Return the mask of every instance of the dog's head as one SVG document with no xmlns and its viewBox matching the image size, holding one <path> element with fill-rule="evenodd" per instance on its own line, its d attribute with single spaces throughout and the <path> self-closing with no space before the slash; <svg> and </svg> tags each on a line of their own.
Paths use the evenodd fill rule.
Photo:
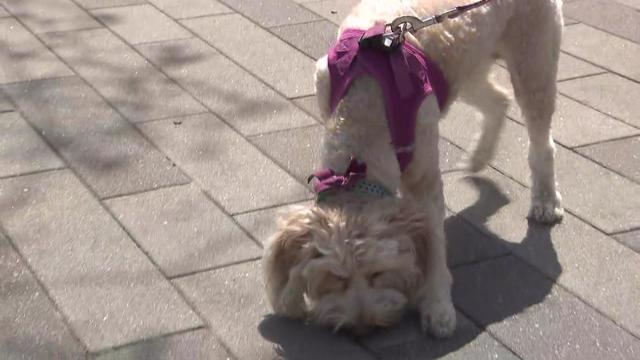
<svg viewBox="0 0 640 360">
<path fill-rule="evenodd" d="M 428 242 L 425 238 L 427 222 L 426 214 L 396 199 L 385 199 L 348 206 L 324 205 L 295 209 L 280 220 L 279 230 L 268 242 L 264 261 L 267 288 L 274 310 L 278 313 L 294 316 L 308 315 L 310 319 L 318 323 L 331 326 L 335 329 L 344 328 L 359 332 L 375 326 L 389 326 L 399 319 L 421 280 L 426 268 L 425 264 Z"/>
</svg>

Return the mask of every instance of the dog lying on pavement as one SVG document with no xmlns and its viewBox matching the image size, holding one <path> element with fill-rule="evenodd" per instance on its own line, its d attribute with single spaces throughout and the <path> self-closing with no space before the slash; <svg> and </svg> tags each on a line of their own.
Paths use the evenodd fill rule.
<svg viewBox="0 0 640 360">
<path fill-rule="evenodd" d="M 405 1 L 363 0 L 342 23 L 336 45 L 317 64 L 316 79 L 317 97 L 327 131 L 323 143 L 321 170 L 314 174 L 319 199 L 313 207 L 298 207 L 280 219 L 278 232 L 269 240 L 263 262 L 268 296 L 275 313 L 298 318 L 308 318 L 315 322 L 360 333 L 375 326 L 389 326 L 398 321 L 409 306 L 419 309 L 423 329 L 438 337 L 448 337 L 455 331 L 456 317 L 451 298 L 452 278 L 446 263 L 446 243 L 443 224 L 445 214 L 441 175 L 438 162 L 438 122 L 446 113 L 451 103 L 459 99 L 477 108 L 483 115 L 482 131 L 467 164 L 470 171 L 478 171 L 485 167 L 494 153 L 509 103 L 507 93 L 489 80 L 488 72 L 496 57 L 504 59 L 510 73 L 516 98 L 525 118 L 530 141 L 529 158 L 532 180 L 530 218 L 543 223 L 555 223 L 563 217 L 561 198 L 556 189 L 554 166 L 554 144 L 549 130 L 556 97 L 556 77 L 563 20 L 561 0 L 485 0 L 455 17 L 422 29 L 410 31 L 407 24 L 392 31 L 401 31 L 389 36 L 387 24 L 400 17 L 410 15 L 421 19 L 461 5 L 461 0 L 427 0 Z M 369 45 L 382 39 L 383 44 Z"/>
</svg>

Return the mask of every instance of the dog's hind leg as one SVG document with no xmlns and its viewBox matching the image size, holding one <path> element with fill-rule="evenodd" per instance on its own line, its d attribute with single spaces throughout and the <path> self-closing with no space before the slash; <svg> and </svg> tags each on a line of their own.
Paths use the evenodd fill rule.
<svg viewBox="0 0 640 360">
<path fill-rule="evenodd" d="M 499 140 L 499 136 L 504 124 L 506 112 L 510 101 L 507 91 L 496 84 L 488 77 L 488 66 L 484 66 L 482 71 L 478 71 L 473 75 L 469 79 L 463 86 L 460 93 L 461 99 L 466 103 L 478 109 L 483 116 L 482 130 L 479 135 L 473 152 L 467 164 L 469 170 L 476 172 L 484 168 L 494 155 Z"/>
<path fill-rule="evenodd" d="M 562 24 L 561 11 L 556 1 L 536 1 L 529 5 L 537 7 L 519 17 L 523 21 L 513 22 L 507 30 L 504 40 L 503 56 L 508 66 L 516 98 L 522 110 L 529 136 L 529 154 L 528 158 L 531 171 L 532 185 L 532 199 L 529 217 L 541 223 L 553 223 L 561 220 L 563 213 L 560 195 L 556 189 L 556 183 L 554 163 L 555 146 L 551 133 L 551 123 L 556 101 L 556 80 Z M 538 15 L 533 18 L 531 14 Z"/>
</svg>

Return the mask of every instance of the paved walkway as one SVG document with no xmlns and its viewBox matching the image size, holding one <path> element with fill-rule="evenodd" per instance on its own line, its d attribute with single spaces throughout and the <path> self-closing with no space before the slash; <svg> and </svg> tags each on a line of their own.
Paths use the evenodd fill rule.
<svg viewBox="0 0 640 360">
<path fill-rule="evenodd" d="M 525 128 L 514 105 L 493 167 L 474 178 L 453 171 L 445 174 L 450 260 L 455 277 L 454 296 L 460 322 L 455 338 L 437 342 L 419 332 L 415 315 L 396 327 L 357 340 L 268 315 L 258 261 L 263 241 L 272 230 L 274 213 L 283 205 L 307 201 L 313 197 L 304 181 L 318 153 L 319 126 L 313 95 L 313 60 L 323 54 L 353 0 L 0 0 L 0 359 L 12 359 L 224 359 L 424 359 L 443 356 L 468 359 L 507 358 L 640 359 L 640 0 L 565 0 L 567 22 L 560 67 L 558 109 L 553 126 L 558 145 L 558 176 L 567 211 L 565 222 L 552 228 L 527 223 L 525 216 L 529 202 Z M 443 170 L 452 169 L 472 142 L 473 112 L 460 104 L 442 124 Z M 508 74 L 498 65 L 494 76 L 508 85 Z"/>
</svg>

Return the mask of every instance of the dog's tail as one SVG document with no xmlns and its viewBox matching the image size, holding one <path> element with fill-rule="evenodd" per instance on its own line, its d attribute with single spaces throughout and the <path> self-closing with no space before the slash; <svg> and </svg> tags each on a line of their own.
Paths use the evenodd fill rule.
<svg viewBox="0 0 640 360">
<path fill-rule="evenodd" d="M 322 56 L 316 63 L 315 81 L 316 91 L 316 95 L 322 120 L 326 122 L 330 118 L 331 114 L 330 102 L 331 86 L 330 75 L 328 67 L 328 61 L 327 56 Z"/>
</svg>

